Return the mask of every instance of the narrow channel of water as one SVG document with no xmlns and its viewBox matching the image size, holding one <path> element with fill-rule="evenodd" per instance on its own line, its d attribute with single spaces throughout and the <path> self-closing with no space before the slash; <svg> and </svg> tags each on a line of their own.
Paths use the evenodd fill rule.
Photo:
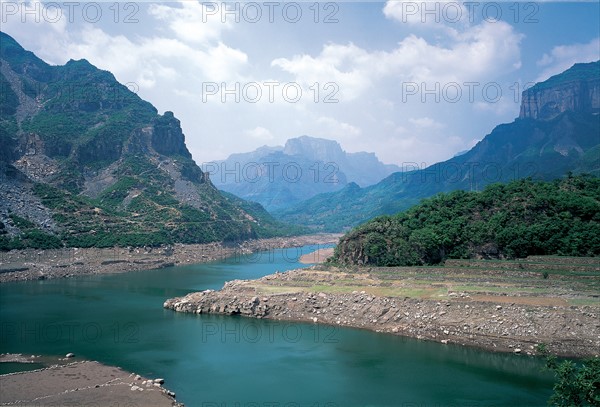
<svg viewBox="0 0 600 407">
<path fill-rule="evenodd" d="M 187 407 L 302 407 L 395 406 L 412 407 L 459 406 L 544 406 L 551 393 L 552 377 L 541 372 L 542 360 L 521 355 L 496 354 L 463 347 L 426 342 L 360 330 L 308 324 L 259 320 L 236 317 L 179 314 L 161 308 L 167 298 L 205 289 L 219 289 L 226 280 L 256 278 L 279 271 L 301 267 L 297 260 L 299 255 L 311 252 L 316 246 L 277 250 L 212 263 L 130 273 L 4 284 L 0 285 L 0 353 L 59 355 L 73 352 L 79 357 L 118 366 L 151 377 L 164 377 L 167 385 Z"/>
</svg>

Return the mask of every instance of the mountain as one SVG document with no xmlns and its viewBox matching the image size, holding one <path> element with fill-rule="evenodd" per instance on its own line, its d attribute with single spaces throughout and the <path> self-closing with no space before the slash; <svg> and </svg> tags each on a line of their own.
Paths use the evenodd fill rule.
<svg viewBox="0 0 600 407">
<path fill-rule="evenodd" d="M 381 216 L 362 224 L 341 238 L 335 252 L 333 261 L 337 263 L 385 266 L 408 266 L 437 264 L 448 258 L 460 259 L 479 258 L 523 258 L 533 255 L 600 256 L 600 178 L 588 175 L 578 175 L 548 182 L 527 180 L 519 180 L 504 184 L 499 183 L 487 186 L 483 192 L 456 191 L 426 199 L 419 204 L 394 216 Z"/>
<path fill-rule="evenodd" d="M 333 192 L 341 189 L 349 183 L 354 182 L 364 187 L 377 183 L 400 168 L 394 165 L 386 165 L 380 162 L 374 154 L 364 152 L 346 153 L 336 141 L 306 136 L 289 139 L 284 146 L 269 147 L 265 146 L 248 153 L 233 154 L 225 160 L 204 164 L 210 173 L 211 181 L 220 189 L 234 194 L 243 198 L 261 203 L 268 210 L 283 209 L 323 192 Z"/>
<path fill-rule="evenodd" d="M 0 248 L 77 246 L 152 245 L 179 242 L 187 243 L 250 238 L 284 233 L 284 227 L 259 206 L 219 192 L 193 160 L 186 146 L 180 123 L 170 111 L 160 115 L 155 108 L 117 81 L 111 73 L 98 69 L 85 60 L 70 60 L 63 66 L 51 66 L 20 46 L 12 37 L 0 32 L 0 157 Z"/>
<path fill-rule="evenodd" d="M 308 225 L 317 230 L 340 231 L 382 214 L 393 214 L 406 209 L 423 199 L 441 192 L 460 190 L 479 190 L 488 184 L 530 177 L 539 180 L 550 180 L 562 177 L 568 172 L 600 175 L 600 61 L 591 63 L 576 64 L 568 70 L 534 86 L 523 92 L 520 116 L 511 123 L 499 125 L 468 152 L 423 169 L 394 173 L 377 184 L 366 188 L 350 185 L 333 193 L 317 195 L 290 208 L 274 212 L 277 218 L 299 224 Z"/>
</svg>

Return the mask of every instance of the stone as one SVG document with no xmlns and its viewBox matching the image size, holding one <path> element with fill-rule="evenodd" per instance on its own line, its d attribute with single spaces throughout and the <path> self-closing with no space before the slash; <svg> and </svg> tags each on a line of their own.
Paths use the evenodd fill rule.
<svg viewBox="0 0 600 407">
<path fill-rule="evenodd" d="M 75 357 L 75 354 L 73 353 L 67 353 L 65 357 L 67 358 L 71 358 Z"/>
</svg>

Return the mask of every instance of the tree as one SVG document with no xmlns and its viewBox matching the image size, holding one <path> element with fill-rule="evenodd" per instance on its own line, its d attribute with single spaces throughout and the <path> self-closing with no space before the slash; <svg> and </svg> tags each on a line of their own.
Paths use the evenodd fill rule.
<svg viewBox="0 0 600 407">
<path fill-rule="evenodd" d="M 600 358 L 593 358 L 585 360 L 579 365 L 573 362 L 568 360 L 558 363 L 555 356 L 551 356 L 547 358 L 546 366 L 555 374 L 557 380 L 553 387 L 554 393 L 549 400 L 549 404 L 558 407 L 587 406 L 600 406 Z"/>
</svg>

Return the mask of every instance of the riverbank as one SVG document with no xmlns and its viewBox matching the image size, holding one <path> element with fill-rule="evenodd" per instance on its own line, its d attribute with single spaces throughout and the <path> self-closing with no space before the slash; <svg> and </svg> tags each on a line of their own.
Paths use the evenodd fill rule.
<svg viewBox="0 0 600 407">
<path fill-rule="evenodd" d="M 337 268 L 329 266 L 320 266 L 270 275 L 257 280 L 237 280 L 226 283 L 220 291 L 209 290 L 167 300 L 163 307 L 179 312 L 228 314 L 270 319 L 319 323 L 360 328 L 440 342 L 479 347 L 489 350 L 531 355 L 538 354 L 541 345 L 553 354 L 572 357 L 598 356 L 600 352 L 600 271 L 598 263 L 589 259 L 543 258 L 538 257 L 511 262 L 449 261 L 442 267 L 360 268 Z"/>
<path fill-rule="evenodd" d="M 174 393 L 163 387 L 164 379 L 148 379 L 115 367 L 108 366 L 92 361 L 69 362 L 70 359 L 57 359 L 55 364 L 45 368 L 34 370 L 0 375 L 0 405 L 68 406 L 119 406 L 123 405 L 132 406 L 159 407 L 183 407 L 183 404 L 177 402 Z M 16 361 L 23 363 L 37 363 L 39 358 L 47 362 L 47 358 L 26 357 L 21 355 L 2 355 L 3 362 Z"/>
<path fill-rule="evenodd" d="M 210 262 L 234 256 L 250 254 L 255 252 L 290 247 L 299 247 L 313 244 L 317 245 L 336 244 L 341 234 L 317 234 L 312 235 L 251 240 L 233 243 L 190 244 L 190 245 L 176 244 L 172 246 L 155 248 L 107 248 L 103 249 L 91 248 L 82 249 L 72 248 L 45 250 L 37 250 L 31 249 L 0 252 L 0 282 L 34 280 L 69 277 L 81 275 L 115 273 L 164 268 L 179 265 Z"/>
</svg>

